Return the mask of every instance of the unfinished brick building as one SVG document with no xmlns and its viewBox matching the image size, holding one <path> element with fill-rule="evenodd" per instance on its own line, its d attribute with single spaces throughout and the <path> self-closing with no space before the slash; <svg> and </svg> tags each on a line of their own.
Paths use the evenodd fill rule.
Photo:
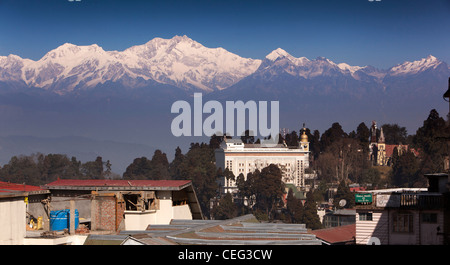
<svg viewBox="0 0 450 265">
<path fill-rule="evenodd" d="M 144 229 L 150 224 L 169 224 L 172 219 L 203 219 L 199 204 L 191 182 L 187 180 L 66 180 L 60 179 L 42 187 L 51 191 L 48 199 L 43 201 L 44 207 L 35 207 L 30 211 L 35 211 L 37 215 L 42 215 L 44 209 L 56 210 L 69 208 L 70 201 L 75 201 L 76 208 L 79 212 L 81 222 L 89 223 L 91 230 L 115 231 L 124 230 L 135 230 Z"/>
</svg>

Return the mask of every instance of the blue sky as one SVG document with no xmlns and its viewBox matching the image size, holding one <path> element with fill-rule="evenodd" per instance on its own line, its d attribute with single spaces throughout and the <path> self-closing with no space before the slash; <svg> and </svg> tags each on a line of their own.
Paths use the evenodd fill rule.
<svg viewBox="0 0 450 265">
<path fill-rule="evenodd" d="M 337 63 L 346 62 L 352 65 L 364 66 L 368 64 L 380 68 L 387 68 L 407 60 L 416 60 L 431 54 L 450 64 L 450 0 L 382 0 L 378 2 L 366 0 L 280 0 L 276 1 L 250 0 L 185 0 L 181 1 L 167 0 L 156 1 L 110 0 L 83 0 L 79 1 L 57 0 L 26 1 L 22 0 L 0 0 L 0 55 L 16 54 L 24 58 L 38 60 L 47 52 L 67 42 L 79 45 L 97 44 L 107 50 L 123 50 L 131 46 L 143 44 L 156 37 L 171 38 L 176 35 L 186 35 L 208 47 L 222 47 L 243 57 L 261 59 L 279 46 L 297 58 L 304 56 L 312 60 L 321 55 Z"/>
</svg>

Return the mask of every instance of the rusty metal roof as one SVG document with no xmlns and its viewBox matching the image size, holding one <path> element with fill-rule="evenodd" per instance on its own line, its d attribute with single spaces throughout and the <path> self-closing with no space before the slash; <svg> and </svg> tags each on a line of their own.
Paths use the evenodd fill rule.
<svg viewBox="0 0 450 265">
<path fill-rule="evenodd" d="M 330 244 L 347 243 L 353 243 L 355 239 L 356 233 L 356 224 L 349 224 L 351 225 L 346 225 L 335 227 L 316 230 L 312 230 L 311 233 L 315 235 L 316 235 L 316 237 Z"/>
</svg>

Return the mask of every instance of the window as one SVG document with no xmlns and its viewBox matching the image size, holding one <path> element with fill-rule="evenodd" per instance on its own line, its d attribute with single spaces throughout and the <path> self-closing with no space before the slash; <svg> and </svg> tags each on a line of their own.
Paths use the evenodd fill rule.
<svg viewBox="0 0 450 265">
<path fill-rule="evenodd" d="M 393 223 L 393 232 L 406 233 L 413 233 L 413 214 L 407 213 L 394 213 L 393 216 L 392 225 Z"/>
<path fill-rule="evenodd" d="M 233 170 L 232 165 L 232 160 L 227 160 L 226 163 L 226 168 L 228 168 L 231 172 Z"/>
<path fill-rule="evenodd" d="M 373 219 L 373 214 L 369 212 L 362 212 L 364 213 L 359 213 L 359 221 L 372 221 Z"/>
<path fill-rule="evenodd" d="M 422 222 L 425 223 L 436 224 L 437 222 L 437 213 L 423 213 L 422 216 Z"/>
</svg>

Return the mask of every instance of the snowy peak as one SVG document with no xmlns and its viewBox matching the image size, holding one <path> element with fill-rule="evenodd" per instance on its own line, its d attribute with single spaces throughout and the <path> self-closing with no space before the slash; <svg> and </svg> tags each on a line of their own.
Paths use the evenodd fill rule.
<svg viewBox="0 0 450 265">
<path fill-rule="evenodd" d="M 340 69 L 344 71 L 348 71 L 353 74 L 357 71 L 362 69 L 365 67 L 355 66 L 350 66 L 349 64 L 345 63 L 340 63 L 336 65 L 340 68 L 338 69 Z"/>
<path fill-rule="evenodd" d="M 442 62 L 435 57 L 431 55 L 427 56 L 427 57 L 420 60 L 415 61 L 411 62 L 407 61 L 403 63 L 393 67 L 389 70 L 389 74 L 393 76 L 403 75 L 407 75 L 416 74 L 425 71 L 429 69 L 434 69 L 439 66 Z"/>
<path fill-rule="evenodd" d="M 266 60 L 267 59 L 271 61 L 274 61 L 278 59 L 278 58 L 291 57 L 292 57 L 291 55 L 284 50 L 280 48 L 278 48 L 274 50 L 266 56 Z"/>
<path fill-rule="evenodd" d="M 269 63 L 278 61 L 279 60 L 284 61 L 282 60 L 287 60 L 287 63 L 295 65 L 295 66 L 299 66 L 304 65 L 310 61 L 305 57 L 296 58 L 284 50 L 280 48 L 277 48 L 270 53 L 265 57 L 269 62 Z"/>
<path fill-rule="evenodd" d="M 134 46 L 124 51 L 124 54 L 130 59 L 136 60 L 127 65 L 138 65 L 143 67 L 150 78 L 154 80 L 162 83 L 174 85 L 183 88 L 197 88 L 205 91 L 222 90 L 232 85 L 253 72 L 259 67 L 261 61 L 241 57 L 229 52 L 222 48 L 208 48 L 186 36 L 176 36 L 170 39 L 155 38 L 143 45 Z"/>
<path fill-rule="evenodd" d="M 70 57 L 84 57 L 87 55 L 91 55 L 97 53 L 104 53 L 104 50 L 96 44 L 91 45 L 87 46 L 78 46 L 73 44 L 67 43 L 64 44 L 49 52 L 40 59 L 43 60 L 48 60 L 60 58 L 66 59 Z"/>
<path fill-rule="evenodd" d="M 359 70 L 363 69 L 365 67 L 351 66 L 345 63 L 337 64 L 330 60 L 324 57 L 318 57 L 314 60 L 310 60 L 305 57 L 295 58 L 284 50 L 279 48 L 266 55 L 266 59 L 259 71 L 272 76 L 282 73 L 287 73 L 293 76 L 303 77 L 307 79 L 322 76 L 352 75 Z"/>
</svg>

